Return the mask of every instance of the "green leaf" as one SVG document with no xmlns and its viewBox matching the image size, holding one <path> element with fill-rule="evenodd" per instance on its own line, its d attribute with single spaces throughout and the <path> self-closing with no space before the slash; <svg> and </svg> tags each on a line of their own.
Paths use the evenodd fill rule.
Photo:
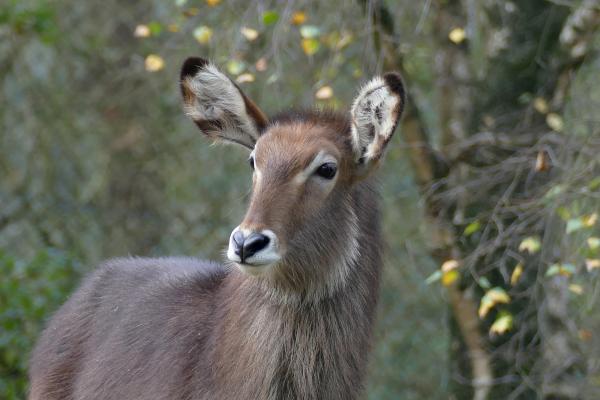
<svg viewBox="0 0 600 400">
<path fill-rule="evenodd" d="M 554 264 L 550 266 L 547 271 L 546 274 L 547 277 L 557 275 L 560 271 L 560 265 L 558 264 Z"/>
<path fill-rule="evenodd" d="M 571 213 L 566 207 L 562 206 L 560 207 L 558 207 L 556 211 L 560 218 L 565 221 L 569 220 L 571 217 Z"/>
<path fill-rule="evenodd" d="M 576 218 L 574 219 L 569 219 L 567 222 L 566 229 L 566 233 L 568 234 L 576 231 L 584 227 L 585 226 L 582 219 L 580 218 Z"/>
<path fill-rule="evenodd" d="M 518 98 L 519 103 L 523 104 L 527 104 L 531 102 L 533 98 L 533 96 L 532 94 L 528 92 L 523 92 Z"/>
<path fill-rule="evenodd" d="M 477 220 L 468 225 L 465 229 L 463 234 L 468 237 L 469 236 L 478 231 L 481 229 L 481 223 Z"/>
<path fill-rule="evenodd" d="M 548 269 L 545 276 L 549 277 L 554 276 L 559 274 L 563 276 L 569 277 L 573 275 L 575 273 L 576 269 L 574 265 L 569 263 L 561 264 L 563 263 L 555 263 L 557 264 L 552 264 Z"/>
<path fill-rule="evenodd" d="M 428 285 L 440 280 L 443 274 L 441 270 L 436 270 L 436 271 L 427 278 L 426 277 L 425 283 L 428 284 Z"/>
<path fill-rule="evenodd" d="M 588 184 L 588 188 L 593 191 L 594 191 L 600 188 L 600 176 L 598 176 L 591 180 Z"/>
<path fill-rule="evenodd" d="M 262 16 L 263 22 L 266 25 L 270 25 L 274 24 L 278 21 L 279 17 L 279 15 L 276 11 L 270 10 L 269 11 L 265 11 Z"/>
<path fill-rule="evenodd" d="M 544 194 L 544 199 L 548 200 L 553 199 L 560 195 L 564 190 L 564 186 L 563 186 L 559 184 L 554 186 L 546 192 L 545 196 Z"/>
<path fill-rule="evenodd" d="M 486 290 L 491 288 L 491 284 L 489 280 L 485 277 L 481 277 L 478 279 L 478 283 L 481 288 L 486 289 Z"/>
<path fill-rule="evenodd" d="M 152 36 L 156 36 L 160 34 L 161 33 L 163 28 L 161 24 L 155 21 L 153 21 L 147 25 L 152 35 Z"/>
</svg>

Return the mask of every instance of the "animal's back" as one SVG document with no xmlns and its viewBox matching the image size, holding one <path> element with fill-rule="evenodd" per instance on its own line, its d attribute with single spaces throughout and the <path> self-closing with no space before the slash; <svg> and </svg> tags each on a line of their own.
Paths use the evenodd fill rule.
<svg viewBox="0 0 600 400">
<path fill-rule="evenodd" d="M 43 333 L 32 355 L 30 369 L 30 400 L 77 399 L 180 399 L 191 399 L 191 395 L 203 397 L 203 389 L 209 386 L 207 370 L 210 366 L 210 328 L 216 308 L 216 293 L 227 273 L 221 265 L 190 258 L 131 258 L 108 261 L 89 276 L 71 298 L 56 313 Z"/>
</svg>

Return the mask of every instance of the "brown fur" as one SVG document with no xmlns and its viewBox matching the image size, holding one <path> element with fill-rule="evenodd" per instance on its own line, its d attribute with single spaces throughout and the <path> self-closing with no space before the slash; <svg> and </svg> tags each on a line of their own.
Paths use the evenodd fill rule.
<svg viewBox="0 0 600 400">
<path fill-rule="evenodd" d="M 377 299 L 381 266 L 381 245 L 378 200 L 371 178 L 358 180 L 351 139 L 349 118 L 340 115 L 314 112 L 283 115 L 275 118 L 263 130 L 255 148 L 256 165 L 263 173 L 260 184 L 255 180 L 250 206 L 242 225 L 252 229 L 266 227 L 273 230 L 282 241 L 285 255 L 269 274 L 254 277 L 243 273 L 235 267 L 188 258 L 134 258 L 109 260 L 91 274 L 51 320 L 33 352 L 30 371 L 30 400 L 117 400 L 126 399 L 183 400 L 234 399 L 238 400 L 313 399 L 357 399 L 362 393 Z M 339 173 L 334 187 L 325 193 L 316 182 L 292 183 L 294 177 L 308 165 L 317 152 L 324 149 L 337 159 Z"/>
</svg>

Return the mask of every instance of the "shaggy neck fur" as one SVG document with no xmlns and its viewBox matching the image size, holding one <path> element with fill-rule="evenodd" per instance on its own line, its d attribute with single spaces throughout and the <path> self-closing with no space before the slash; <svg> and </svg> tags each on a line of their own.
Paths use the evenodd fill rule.
<svg viewBox="0 0 600 400">
<path fill-rule="evenodd" d="M 217 334 L 223 342 L 215 349 L 217 387 L 224 391 L 216 394 L 217 398 L 262 399 L 355 399 L 361 394 L 378 290 L 381 259 L 380 254 L 379 219 L 376 196 L 368 183 L 358 184 L 348 201 L 344 213 L 347 217 L 344 224 L 336 226 L 337 230 L 344 233 L 346 245 L 337 252 L 325 249 L 334 248 L 341 238 L 334 236 L 316 236 L 325 254 L 316 254 L 306 261 L 311 265 L 294 265 L 307 274 L 324 271 L 319 277 L 324 282 L 304 281 L 301 272 L 292 278 L 285 276 L 276 282 L 261 280 L 232 271 L 226 280 L 222 300 L 226 305 Z M 295 292 L 290 285 L 299 281 L 308 284 L 303 291 Z"/>
</svg>

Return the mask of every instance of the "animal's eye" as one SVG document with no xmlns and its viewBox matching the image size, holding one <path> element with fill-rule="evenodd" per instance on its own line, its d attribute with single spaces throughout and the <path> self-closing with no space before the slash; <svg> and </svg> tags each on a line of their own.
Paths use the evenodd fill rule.
<svg viewBox="0 0 600 400">
<path fill-rule="evenodd" d="M 248 161 L 250 166 L 252 169 L 253 171 L 255 167 L 254 162 L 254 158 L 255 157 L 251 156 Z"/>
<path fill-rule="evenodd" d="M 335 163 L 333 162 L 329 162 L 321 165 L 315 172 L 315 174 L 325 179 L 333 179 L 335 176 L 337 171 L 337 167 Z"/>
</svg>

